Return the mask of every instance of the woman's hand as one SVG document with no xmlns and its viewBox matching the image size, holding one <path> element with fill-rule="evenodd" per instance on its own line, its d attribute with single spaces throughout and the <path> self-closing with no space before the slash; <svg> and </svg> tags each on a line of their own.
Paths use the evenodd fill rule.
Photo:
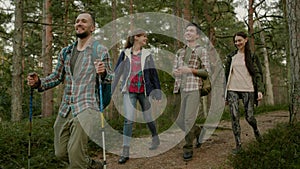
<svg viewBox="0 0 300 169">
<path fill-rule="evenodd" d="M 258 96 L 257 100 L 260 101 L 262 100 L 263 96 L 262 92 L 258 92 Z"/>
</svg>

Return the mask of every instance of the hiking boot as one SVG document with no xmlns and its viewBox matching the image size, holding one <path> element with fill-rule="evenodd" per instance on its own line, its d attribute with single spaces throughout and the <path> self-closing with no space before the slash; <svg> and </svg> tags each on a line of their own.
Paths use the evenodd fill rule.
<svg viewBox="0 0 300 169">
<path fill-rule="evenodd" d="M 123 148 L 123 152 L 119 160 L 118 161 L 119 164 L 123 164 L 127 162 L 128 159 L 129 161 L 129 147 L 128 146 L 124 146 Z"/>
<path fill-rule="evenodd" d="M 103 164 L 98 160 L 92 160 L 91 162 L 91 166 L 90 164 L 89 169 L 103 169 Z"/>
<path fill-rule="evenodd" d="M 157 149 L 157 148 L 160 144 L 160 140 L 158 136 L 154 136 L 152 139 L 152 142 L 150 148 L 149 146 L 149 150 L 153 150 Z"/>
<path fill-rule="evenodd" d="M 183 157 L 184 160 L 187 161 L 191 160 L 193 156 L 193 152 L 192 151 L 190 152 L 184 152 Z"/>
</svg>

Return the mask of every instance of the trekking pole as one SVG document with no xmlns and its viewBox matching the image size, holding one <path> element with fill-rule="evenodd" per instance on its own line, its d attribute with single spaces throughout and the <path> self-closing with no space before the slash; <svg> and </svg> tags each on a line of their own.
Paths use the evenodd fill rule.
<svg viewBox="0 0 300 169">
<path fill-rule="evenodd" d="M 31 153 L 31 140 L 32 124 L 32 110 L 33 90 L 35 89 L 31 88 L 30 91 L 30 95 L 29 110 L 29 136 L 28 151 L 28 169 L 30 169 L 30 165 Z"/>
<path fill-rule="evenodd" d="M 106 169 L 106 160 L 105 145 L 105 140 L 104 125 L 104 121 L 103 106 L 102 88 L 102 83 L 101 85 L 102 81 L 100 76 L 99 79 L 100 79 L 99 82 L 100 80 L 99 84 L 99 88 L 100 102 L 100 106 L 99 104 L 100 110 L 101 121 L 102 135 L 102 139 L 103 147 L 102 145 L 103 153 L 103 169 Z"/>
</svg>

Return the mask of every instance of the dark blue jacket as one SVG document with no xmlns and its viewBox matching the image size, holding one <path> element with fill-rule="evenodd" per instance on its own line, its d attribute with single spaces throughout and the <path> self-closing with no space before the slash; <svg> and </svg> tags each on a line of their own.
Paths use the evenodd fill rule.
<svg viewBox="0 0 300 169">
<path fill-rule="evenodd" d="M 143 76 L 145 90 L 145 94 L 146 96 L 150 96 L 157 100 L 161 100 L 161 90 L 160 83 L 157 72 L 155 66 L 154 61 L 150 52 L 148 49 L 142 49 L 141 52 L 142 52 L 141 57 L 141 65 Z M 114 72 L 115 70 L 115 76 L 112 82 L 112 93 L 114 92 L 116 87 L 118 84 L 119 80 L 121 80 L 121 92 L 127 92 L 128 90 L 127 82 L 129 78 L 131 70 L 131 58 L 132 60 L 131 48 L 123 50 L 119 56 Z"/>
</svg>

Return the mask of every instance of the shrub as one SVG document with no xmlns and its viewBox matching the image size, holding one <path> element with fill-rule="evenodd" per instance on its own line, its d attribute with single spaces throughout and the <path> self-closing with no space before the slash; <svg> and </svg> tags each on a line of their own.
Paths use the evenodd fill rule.
<svg viewBox="0 0 300 169">
<path fill-rule="evenodd" d="M 263 169 L 284 168 L 293 169 L 300 168 L 300 145 L 299 147 L 300 139 L 300 123 L 292 126 L 289 124 L 280 124 L 275 128 L 270 130 L 267 134 L 263 135 L 263 141 L 260 143 L 255 142 L 251 143 L 242 151 L 236 155 L 229 158 L 232 166 L 236 169 Z"/>
<path fill-rule="evenodd" d="M 1 156 L 0 161 L 0 168 L 12 168 L 16 169 L 21 168 L 27 168 L 28 163 L 28 159 L 29 127 L 29 123 L 27 119 L 23 121 L 18 123 L 6 122 L 2 122 L 0 126 L 0 135 L 1 133 L 0 142 L 1 147 L 0 152 Z M 31 168 L 45 169 L 54 168 L 65 168 L 64 164 L 57 160 L 54 154 L 53 139 L 53 129 L 54 117 L 50 117 L 52 118 L 33 119 L 32 125 L 31 146 L 31 153 L 30 164 Z"/>
</svg>

